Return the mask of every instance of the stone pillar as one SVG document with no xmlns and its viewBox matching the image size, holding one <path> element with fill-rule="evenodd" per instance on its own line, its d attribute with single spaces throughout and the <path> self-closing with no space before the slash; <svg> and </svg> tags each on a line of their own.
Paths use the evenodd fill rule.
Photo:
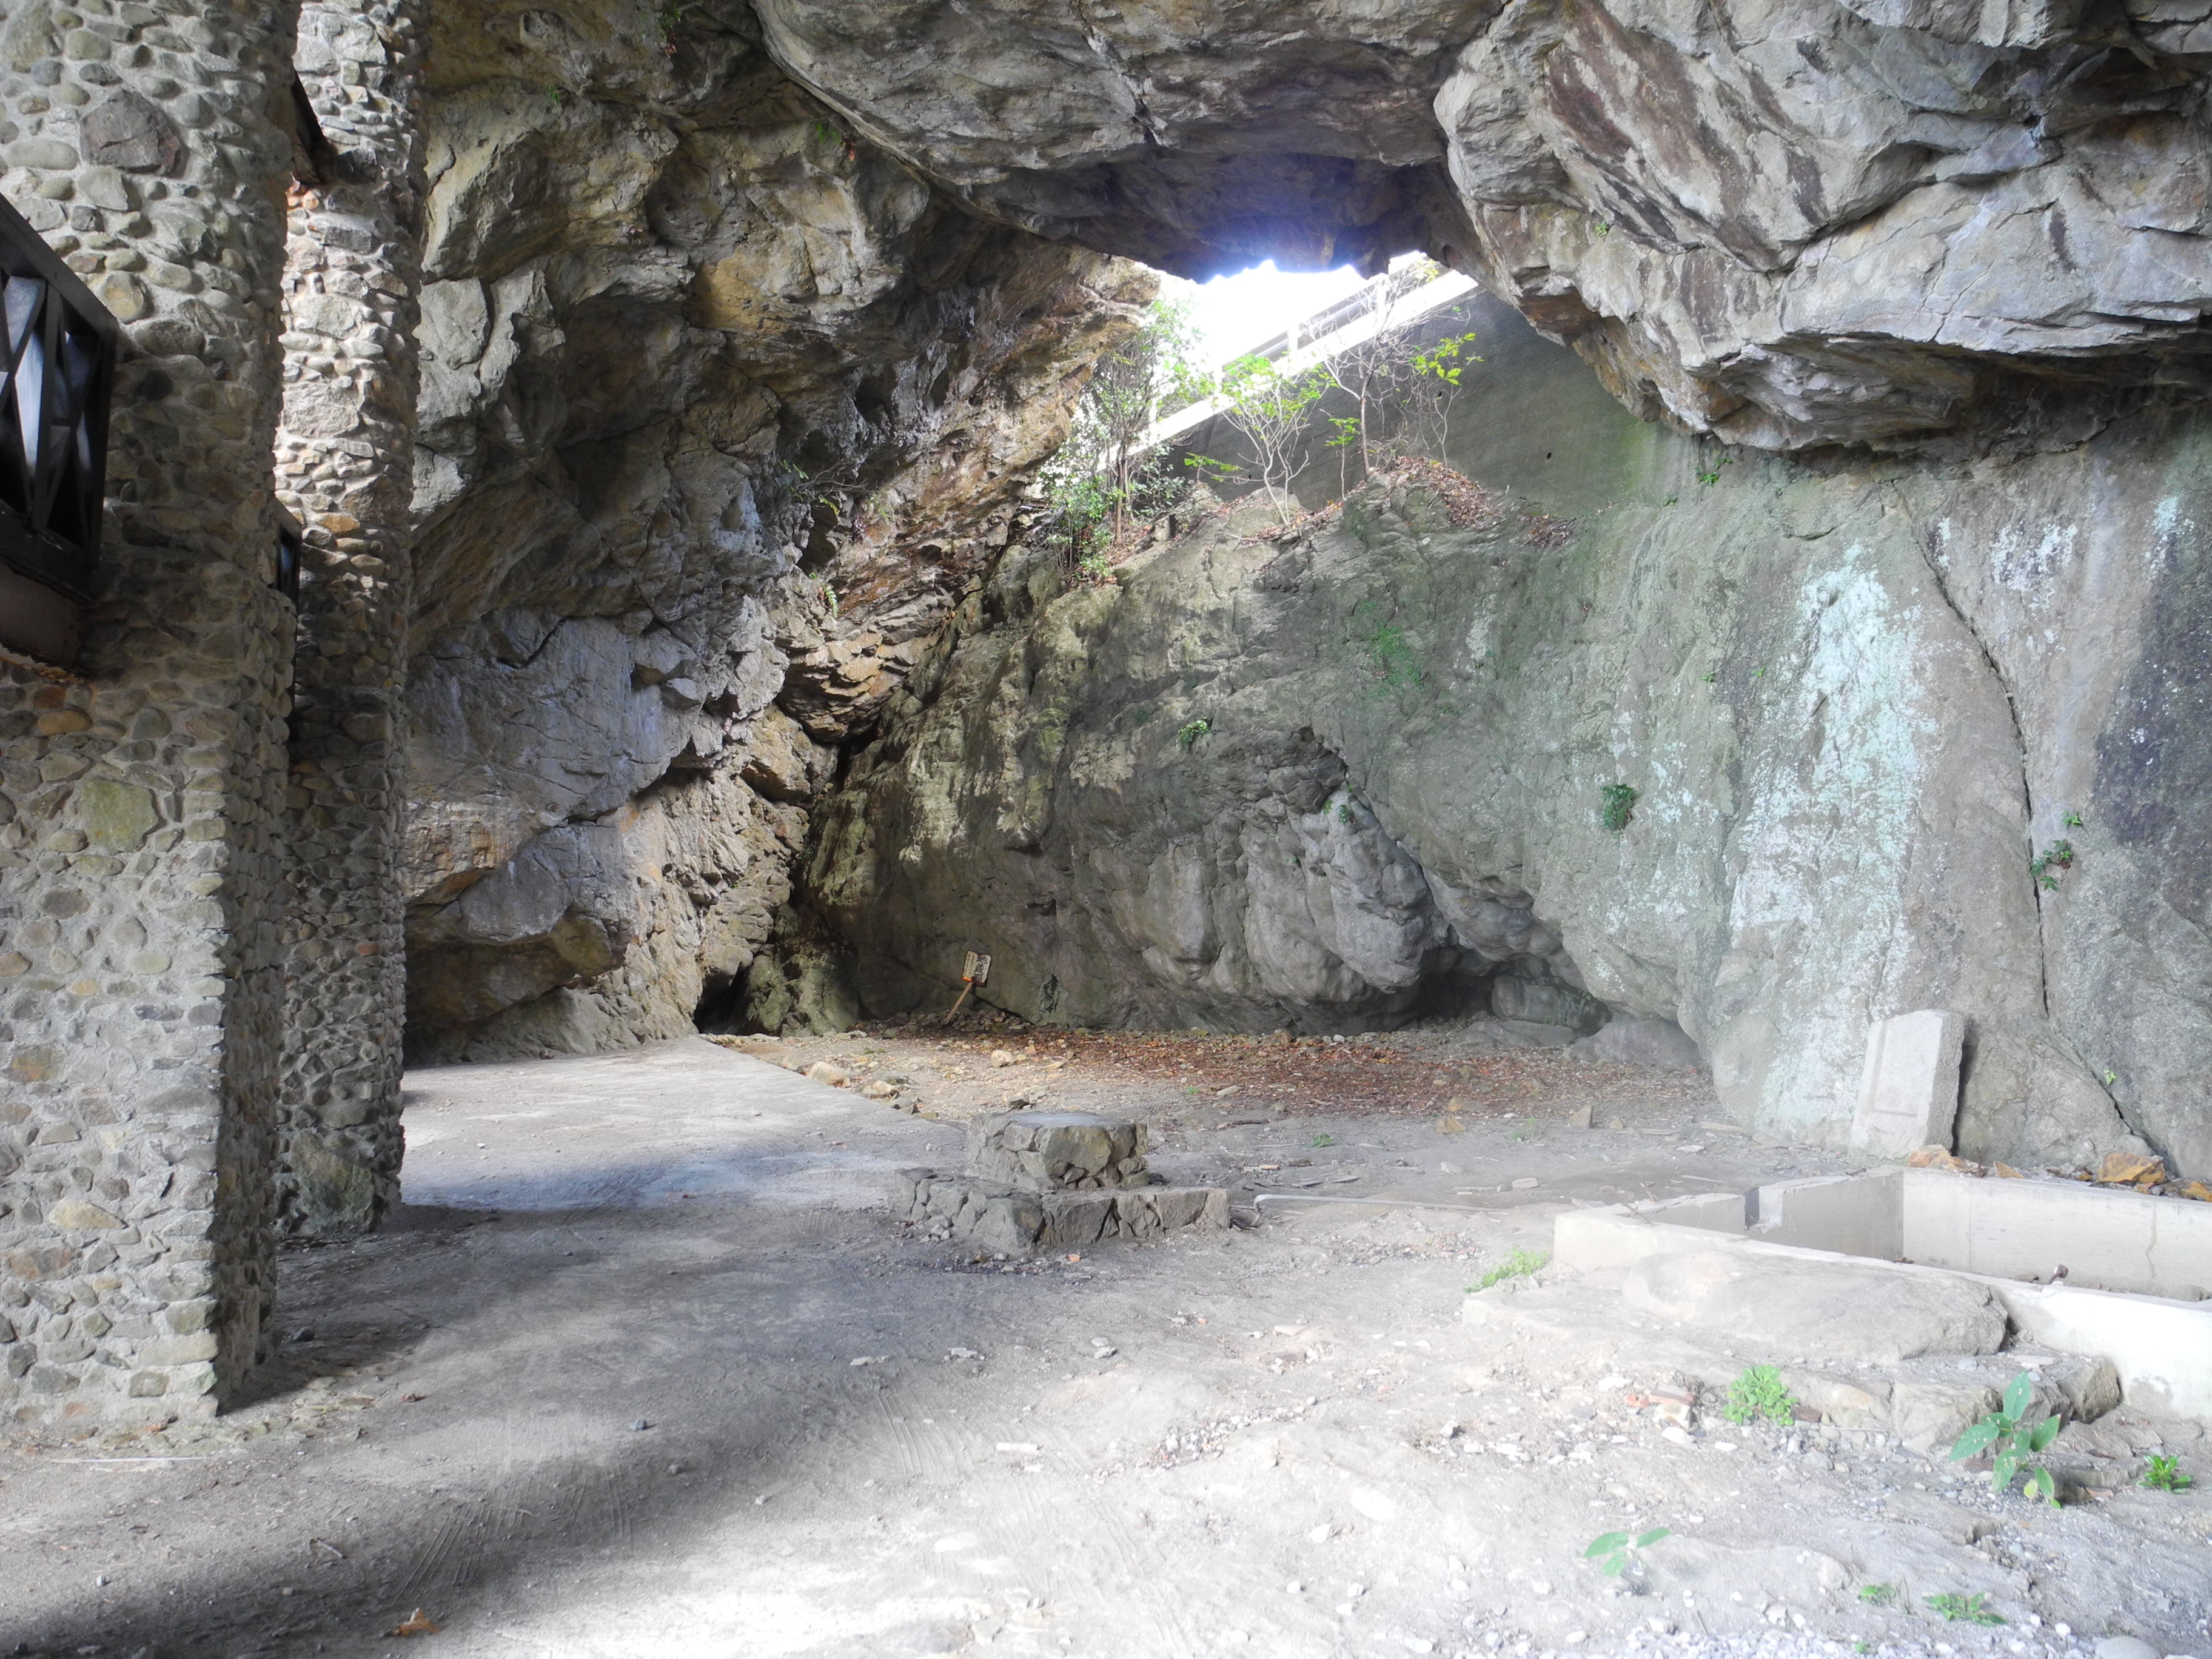
<svg viewBox="0 0 2212 1659">
<path fill-rule="evenodd" d="M 103 569 L 76 676 L 58 676 L 17 659 L 0 665 L 0 1414 L 32 1425 L 208 1413 L 257 1359 L 271 1302 L 275 1086 L 279 1046 L 283 742 L 294 628 L 291 607 L 273 587 L 275 526 L 270 459 L 278 404 L 283 182 L 292 144 L 280 125 L 291 74 L 292 21 L 285 8 L 243 0 L 0 0 L 0 187 L 126 325 L 113 405 Z"/>
<path fill-rule="evenodd" d="M 400 860 L 404 755 L 402 690 L 409 607 L 416 308 L 420 286 L 421 145 L 416 108 L 423 28 L 419 0 L 309 0 L 301 9 L 296 64 L 323 141 L 302 146 L 312 179 L 292 194 L 286 281 L 285 398 L 276 449 L 279 496 L 305 528 L 288 811 L 292 862 L 285 946 L 285 1024 L 279 1181 L 282 1223 L 289 1231 L 325 1234 L 366 1230 L 396 1197 L 402 1147 L 398 1105 L 404 994 Z"/>
</svg>

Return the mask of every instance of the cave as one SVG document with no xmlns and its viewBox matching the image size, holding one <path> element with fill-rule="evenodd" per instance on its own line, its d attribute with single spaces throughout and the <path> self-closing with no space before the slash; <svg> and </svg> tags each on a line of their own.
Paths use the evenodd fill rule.
<svg viewBox="0 0 2212 1659">
<path fill-rule="evenodd" d="M 1728 1124 L 1780 1147 L 1844 1147 L 1870 1024 L 1927 1008 L 1966 1021 L 1955 1152 L 1992 1166 L 2153 1157 L 2178 1181 L 2212 1178 L 2209 757 L 2212 164 L 2203 96 L 2207 24 L 2182 8 L 1474 3 L 1055 6 L 1038 0 L 721 0 L 535 7 L 497 0 L 9 0 L 0 10 L 12 399 L 31 396 L 13 284 L 39 276 L 113 353 L 68 438 L 106 465 L 95 569 L 59 578 L 15 471 L 0 481 L 0 1407 L 26 1431 L 214 1417 L 279 1346 L 278 1246 L 373 1234 L 401 1201 L 406 1067 L 628 1054 L 696 1033 L 830 1032 L 945 1009 L 988 953 L 983 1006 L 1027 1027 L 1342 1036 L 1478 1017 L 1575 1053 L 1704 1066 Z M 1285 483 L 1182 496 L 1109 580 L 1081 580 L 1043 534 L 1043 483 L 1098 366 L 1141 331 L 1159 287 L 1259 264 L 1382 279 L 1409 255 L 1465 283 L 1447 328 L 1474 341 L 1432 454 L 1353 471 L 1316 439 Z M 1218 419 L 1177 434 L 1177 458 L 1238 458 Z"/>
</svg>

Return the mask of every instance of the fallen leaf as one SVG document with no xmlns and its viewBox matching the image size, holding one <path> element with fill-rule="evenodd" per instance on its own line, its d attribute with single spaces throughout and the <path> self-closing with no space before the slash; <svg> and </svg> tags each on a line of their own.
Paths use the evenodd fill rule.
<svg viewBox="0 0 2212 1659">
<path fill-rule="evenodd" d="M 431 1620 L 425 1610 L 418 1607 L 403 1622 L 386 1633 L 387 1637 L 407 1637 L 441 1632 L 441 1626 Z"/>
<path fill-rule="evenodd" d="M 1931 1145 L 1918 1148 L 1906 1158 L 1908 1167 L 1936 1170 L 1950 1172 L 1973 1175 L 1980 1174 L 1980 1166 L 1959 1158 L 1942 1146 Z"/>
<path fill-rule="evenodd" d="M 2100 1184 L 2121 1185 L 2153 1184 L 2164 1182 L 2167 1178 L 2166 1167 L 2162 1158 L 2122 1152 L 2106 1154 L 2099 1166 L 2094 1179 Z"/>
<path fill-rule="evenodd" d="M 1438 1119 L 1437 1125 L 1437 1133 L 1444 1134 L 1453 1134 L 1464 1133 L 1466 1128 L 1463 1120 L 1455 1114 L 1448 1113 Z"/>
<path fill-rule="evenodd" d="M 2179 1190 L 2179 1196 L 2201 1201 L 2212 1202 L 2212 1188 L 2199 1181 L 2191 1181 L 2182 1184 Z"/>
</svg>

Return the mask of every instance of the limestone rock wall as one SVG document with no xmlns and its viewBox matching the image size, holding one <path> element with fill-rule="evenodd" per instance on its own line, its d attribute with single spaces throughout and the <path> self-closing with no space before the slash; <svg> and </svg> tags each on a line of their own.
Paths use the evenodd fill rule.
<svg viewBox="0 0 2212 1659">
<path fill-rule="evenodd" d="M 107 304 L 128 334 L 114 401 L 101 589 L 76 677 L 0 662 L 0 1411 L 27 1425 L 210 1413 L 262 1350 L 272 1290 L 274 1107 L 281 1041 L 282 778 L 294 615 L 271 586 L 275 537 L 270 459 L 278 409 L 283 224 L 291 29 L 257 5 L 208 0 L 70 10 L 43 0 L 0 4 L 0 188 Z"/>
<path fill-rule="evenodd" d="M 459 3 L 433 13 L 422 313 L 407 861 L 410 1048 L 424 1059 L 587 1049 L 678 1033 L 744 972 L 784 898 L 808 803 L 831 774 L 834 744 L 871 721 L 969 578 L 1007 543 L 1030 471 L 1054 447 L 1083 373 L 1151 292 L 1135 267 L 975 219 L 878 150 L 775 67 L 744 5 L 609 8 L 590 14 Z"/>
<path fill-rule="evenodd" d="M 776 58 L 874 141 L 1000 218 L 1199 276 L 1274 255 L 1324 264 L 1425 245 L 1463 264 L 1554 337 L 1572 341 L 1639 413 L 1757 447 L 2038 447 L 2075 442 L 2125 407 L 2205 385 L 2199 323 L 2212 299 L 2203 65 L 2211 27 L 2186 4 L 1899 5 L 1880 0 L 1425 1 L 1382 8 L 1353 0 L 1259 0 L 1229 7 L 1072 7 L 1053 0 L 757 0 Z"/>
<path fill-rule="evenodd" d="M 868 1015 L 949 1006 L 965 950 L 994 956 L 988 1000 L 1036 1020 L 1326 1028 L 1385 1024 L 1484 985 L 1517 1018 L 1672 1018 L 1702 1046 L 1730 1115 L 1769 1133 L 1838 1143 L 1848 1127 L 1868 1022 L 1917 1006 L 1955 1007 L 1971 1018 L 1960 1141 L 1973 1156 L 2070 1163 L 2142 1136 L 2192 1172 L 2212 1168 L 2212 1000 L 2205 997 L 2197 718 L 2203 521 L 2212 510 L 2212 423 L 2136 417 L 2072 453 L 1949 466 L 1725 457 L 1592 399 L 1586 369 L 1495 308 L 1476 319 L 1490 360 L 1454 422 L 1486 499 L 1458 508 L 1418 471 L 1367 487 L 1296 536 L 1275 540 L 1273 509 L 1251 498 L 1130 562 L 1119 587 L 1072 586 L 1047 557 L 1017 551 L 963 607 L 823 809 L 804 895 L 843 946 L 830 958 Z M 1624 829 L 1602 820 L 1607 786 L 1638 791 Z"/>
</svg>

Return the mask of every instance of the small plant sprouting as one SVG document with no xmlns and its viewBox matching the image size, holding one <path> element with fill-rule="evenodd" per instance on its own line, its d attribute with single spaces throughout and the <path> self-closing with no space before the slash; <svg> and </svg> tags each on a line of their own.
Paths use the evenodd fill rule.
<svg viewBox="0 0 2212 1659">
<path fill-rule="evenodd" d="M 1701 471 L 1696 475 L 1698 483 L 1710 486 L 1717 483 L 1721 469 L 1733 464 L 1734 457 L 1723 456 L 1712 465 L 1709 470 Z"/>
<path fill-rule="evenodd" d="M 1784 1424 L 1792 1421 L 1796 1401 L 1784 1385 L 1779 1371 L 1773 1366 L 1759 1365 L 1747 1368 L 1730 1383 L 1728 1401 L 1721 1413 L 1731 1422 L 1746 1425 L 1762 1419 Z"/>
<path fill-rule="evenodd" d="M 1346 802 L 1340 802 L 1337 808 L 1337 817 L 1340 823 L 1348 826 L 1353 823 L 1353 817 L 1349 804 Z"/>
<path fill-rule="evenodd" d="M 2119 1079 L 2117 1072 L 2108 1068 L 2102 1073 L 2102 1079 L 2105 1085 L 2108 1089 L 2116 1085 Z"/>
<path fill-rule="evenodd" d="M 2183 1492 L 2195 1484 L 2192 1478 L 2181 1471 L 2177 1456 L 2154 1454 L 2148 1457 L 2146 1469 L 2138 1481 L 2142 1487 L 2172 1492 Z"/>
<path fill-rule="evenodd" d="M 2023 1493 L 2058 1507 L 2055 1482 L 2049 1470 L 2028 1460 L 2049 1448 L 2063 1425 L 2056 1413 L 2032 1425 L 2024 1420 L 2033 1403 L 2034 1380 L 2032 1374 L 2023 1370 L 2006 1388 L 1999 1410 L 1983 1418 L 1958 1438 L 1949 1455 L 1954 1462 L 1987 1453 L 1993 1454 L 1992 1482 L 2000 1492 L 2009 1491 L 2014 1480 L 2024 1475 Z"/>
<path fill-rule="evenodd" d="M 1312 1147 L 1318 1148 L 1334 1146 L 1333 1137 L 1325 1133 L 1316 1134 L 1311 1143 Z"/>
<path fill-rule="evenodd" d="M 2084 820 L 2078 812 L 2069 811 L 2063 815 L 2063 822 L 2065 828 L 2084 828 Z"/>
<path fill-rule="evenodd" d="M 2054 842 L 2031 861 L 2031 874 L 2039 885 L 2049 890 L 2057 890 L 2059 884 L 2057 872 L 2070 869 L 2076 854 L 2070 840 L 2060 839 Z"/>
<path fill-rule="evenodd" d="M 1483 1291 L 1511 1279 L 1532 1275 L 1547 1265 L 1551 1258 L 1548 1253 L 1516 1249 L 1507 1255 L 1500 1263 L 1486 1273 L 1469 1292 Z"/>
<path fill-rule="evenodd" d="M 1948 1621 L 1966 1623 L 1979 1626 L 2002 1626 L 2008 1621 L 1986 1605 L 1987 1598 L 1984 1593 L 1963 1594 L 1946 1592 L 1929 1595 L 1923 1598 L 1928 1607 Z"/>
<path fill-rule="evenodd" d="M 1596 234 L 1602 236 L 1608 234 L 1612 228 L 1610 222 L 1601 220 L 1596 222 L 1595 227 Z"/>
<path fill-rule="evenodd" d="M 564 107 L 571 95 L 568 88 L 556 83 L 549 83 L 544 90 L 550 106 L 556 110 Z"/>
<path fill-rule="evenodd" d="M 1858 1592 L 1858 1598 L 1862 1602 L 1870 1606 L 1881 1607 L 1891 1605 L 1895 1600 L 1898 1593 L 1896 1586 L 1885 1583 L 1870 1583 L 1861 1587 Z"/>
<path fill-rule="evenodd" d="M 1627 1569 L 1635 1554 L 1671 1534 L 1668 1528 L 1660 1528 L 1633 1534 L 1625 1531 L 1604 1534 L 1594 1540 L 1585 1551 L 1585 1559 L 1594 1559 L 1606 1576 L 1619 1577 Z"/>
<path fill-rule="evenodd" d="M 1639 792 L 1626 783 L 1614 783 L 1601 787 L 1600 819 L 1602 827 L 1616 834 L 1624 831 L 1632 819 Z"/>
<path fill-rule="evenodd" d="M 1383 619 L 1379 605 L 1373 599 L 1363 600 L 1352 613 L 1356 630 L 1353 641 L 1364 657 L 1369 672 L 1390 690 L 1419 689 L 1425 684 L 1425 675 L 1401 625 Z"/>
<path fill-rule="evenodd" d="M 1191 750 L 1198 738 L 1207 734 L 1211 729 L 1209 721 L 1201 718 L 1187 722 L 1177 731 L 1176 740 L 1181 750 L 1187 752 Z"/>
</svg>

